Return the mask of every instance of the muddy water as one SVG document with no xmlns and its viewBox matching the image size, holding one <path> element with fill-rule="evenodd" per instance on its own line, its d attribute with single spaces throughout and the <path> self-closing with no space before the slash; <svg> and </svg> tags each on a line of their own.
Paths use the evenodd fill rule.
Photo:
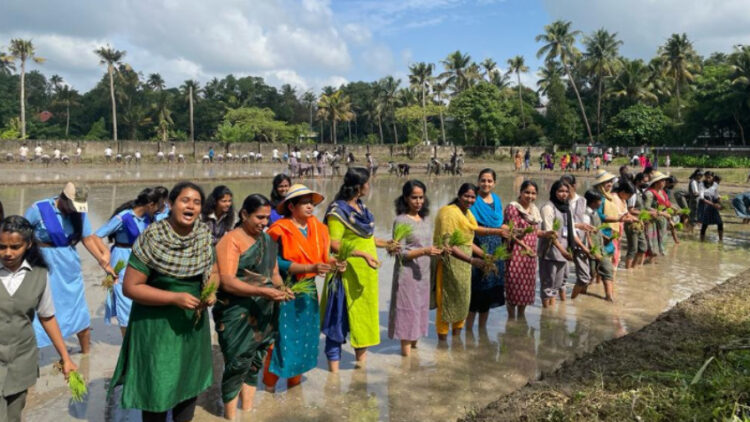
<svg viewBox="0 0 750 422">
<path fill-rule="evenodd" d="M 302 385 L 288 392 L 281 381 L 274 396 L 259 389 L 253 411 L 240 414 L 242 420 L 284 421 L 315 420 L 411 420 L 450 420 L 485 405 L 502 394 L 518 388 L 544 371 L 552 370 L 564 361 L 589 350 L 603 341 L 636 330 L 654 319 L 659 313 L 696 292 L 705 290 L 739 272 L 747 266 L 744 236 L 734 236 L 718 247 L 715 243 L 700 244 L 689 239 L 669 249 L 669 256 L 658 264 L 630 272 L 620 271 L 617 276 L 617 305 L 611 305 L 594 296 L 585 296 L 542 311 L 539 301 L 528 309 L 526 322 L 507 322 L 505 308 L 492 309 L 487 331 L 468 334 L 452 339 L 448 347 L 438 347 L 433 326 L 410 359 L 400 357 L 398 342 L 387 339 L 387 318 L 393 261 L 382 254 L 383 267 L 380 272 L 380 307 L 381 345 L 371 348 L 366 369 L 353 369 L 353 350 L 346 345 L 339 375 L 328 375 L 324 355 L 320 353 L 318 367 L 306 374 Z M 97 286 L 102 274 L 93 260 L 83 248 L 79 248 L 83 259 L 87 298 L 92 316 L 93 348 L 89 356 L 80 356 L 75 338 L 67 340 L 84 377 L 89 381 L 89 396 L 83 403 L 71 403 L 61 376 L 52 374 L 51 367 L 56 355 L 50 347 L 42 351 L 41 378 L 29 398 L 25 415 L 26 420 L 117 420 L 140 421 L 139 412 L 118 409 L 116 399 L 106 401 L 106 389 L 117 359 L 120 341 L 119 329 L 103 322 L 104 291 Z M 401 180 L 380 178 L 374 181 L 367 203 L 377 218 L 376 236 L 388 237 L 394 213 L 392 202 L 400 192 Z M 115 206 L 134 197 L 143 184 L 92 186 L 90 193 L 90 217 L 95 228 L 103 224 Z M 59 186 L 0 188 L 0 196 L 8 213 L 19 212 L 36 200 L 57 193 Z M 218 387 L 222 361 L 215 345 L 215 385 L 200 399 L 196 421 L 220 420 L 221 410 Z M 427 184 L 433 211 L 450 201 L 462 180 L 441 177 Z M 247 180 L 227 183 L 239 200 L 249 193 L 268 193 L 270 180 Z M 514 198 L 522 179 L 501 178 L 497 191 L 505 204 Z M 338 185 L 327 181 L 310 181 L 309 185 L 332 198 Z M 549 181 L 540 180 L 544 199 Z M 592 286 L 593 294 L 601 293 L 601 286 Z"/>
</svg>

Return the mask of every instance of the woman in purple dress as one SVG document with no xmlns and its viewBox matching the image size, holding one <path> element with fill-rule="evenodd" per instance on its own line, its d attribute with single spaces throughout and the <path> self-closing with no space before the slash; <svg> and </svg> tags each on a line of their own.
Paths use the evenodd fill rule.
<svg viewBox="0 0 750 422">
<path fill-rule="evenodd" d="M 426 196 L 426 187 L 420 180 L 410 180 L 404 184 L 401 195 L 395 200 L 396 214 L 393 229 L 395 239 L 397 228 L 406 225 L 411 226 L 411 233 L 399 241 L 403 243 L 395 258 L 392 292 L 389 315 L 389 338 L 401 340 L 401 356 L 409 356 L 411 349 L 416 347 L 419 338 L 427 335 L 430 298 L 430 257 L 439 255 L 442 251 L 431 244 L 431 231 L 425 219 L 429 212 L 429 202 Z"/>
</svg>

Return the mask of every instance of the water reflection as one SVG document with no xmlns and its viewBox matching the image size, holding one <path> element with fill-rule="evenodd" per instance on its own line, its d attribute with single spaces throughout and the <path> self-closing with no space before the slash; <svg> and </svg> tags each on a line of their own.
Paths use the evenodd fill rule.
<svg viewBox="0 0 750 422">
<path fill-rule="evenodd" d="M 283 421 L 330 420 L 379 420 L 402 421 L 455 419 L 473 408 L 484 406 L 501 394 L 515 390 L 544 371 L 551 371 L 563 362 L 590 350 L 603 341 L 640 328 L 670 306 L 696 292 L 707 289 L 744 269 L 746 260 L 744 244 L 728 234 L 725 245 L 700 244 L 688 239 L 670 250 L 669 257 L 656 265 L 630 272 L 619 271 L 616 286 L 618 303 L 613 306 L 594 296 L 583 296 L 543 312 L 539 302 L 527 309 L 525 320 L 507 321 L 505 308 L 492 308 L 487 329 L 451 339 L 446 347 L 438 348 L 432 312 L 429 337 L 421 340 L 409 359 L 399 356 L 399 343 L 386 338 L 393 260 L 381 253 L 380 304 L 382 343 L 370 351 L 366 368 L 354 371 L 352 349 L 346 345 L 341 374 L 328 374 L 322 352 L 317 367 L 306 374 L 301 387 L 281 392 L 271 395 L 259 388 L 253 412 L 240 412 L 241 420 Z M 50 374 L 49 365 L 58 358 L 51 348 L 42 351 L 42 376 L 29 400 L 25 420 L 74 419 L 82 420 L 140 421 L 139 412 L 118 410 L 119 395 L 105 400 L 106 389 L 115 365 L 121 339 L 117 328 L 103 324 L 104 291 L 97 285 L 102 273 L 91 257 L 81 248 L 87 300 L 92 311 L 93 351 L 89 357 L 72 356 L 88 374 L 90 392 L 87 401 L 80 405 L 70 404 L 61 376 Z M 400 193 L 402 181 L 380 177 L 374 180 L 366 203 L 376 217 L 376 236 L 388 237 L 394 216 L 393 199 Z M 122 185 L 93 185 L 90 190 L 90 218 L 95 228 L 104 223 L 116 206 L 134 197 L 146 184 L 136 183 Z M 62 184 L 0 188 L 0 198 L 8 211 L 23 212 L 33 201 L 60 192 Z M 471 179 L 425 178 L 434 214 L 438 207 L 451 201 L 460 183 Z M 218 389 L 216 385 L 200 398 L 196 421 L 220 420 L 221 408 Z M 238 202 L 251 193 L 269 194 L 271 181 L 255 179 L 223 182 L 233 190 Z M 500 177 L 497 192 L 505 204 L 515 199 L 522 177 Z M 324 179 L 305 181 L 326 196 L 326 204 L 335 194 L 339 184 Z M 252 173 L 251 169 L 206 168 L 206 174 Z M 161 184 L 172 185 L 167 179 L 177 172 L 167 169 L 157 173 L 151 170 L 143 177 L 161 174 L 165 179 Z M 546 198 L 550 180 L 537 180 L 540 184 L 540 198 Z M 214 365 L 217 375 L 221 372 L 221 356 L 216 351 Z M 601 285 L 594 285 L 589 289 L 598 296 L 602 291 Z M 217 183 L 203 183 L 207 192 Z M 317 214 L 321 217 L 325 207 L 318 207 Z M 129 177 L 141 177 L 136 169 Z M 69 345 L 77 352 L 74 340 Z"/>
</svg>

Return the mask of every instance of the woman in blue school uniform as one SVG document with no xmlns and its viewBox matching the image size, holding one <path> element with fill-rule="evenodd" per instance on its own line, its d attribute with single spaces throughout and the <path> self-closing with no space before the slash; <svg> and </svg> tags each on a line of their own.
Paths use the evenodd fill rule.
<svg viewBox="0 0 750 422">
<path fill-rule="evenodd" d="M 101 243 L 99 249 L 107 251 L 101 239 L 108 238 L 112 245 L 109 260 L 110 265 L 113 269 L 117 267 L 117 263 L 121 260 L 123 264 L 118 274 L 116 283 L 107 296 L 105 307 L 105 320 L 107 324 L 111 323 L 111 318 L 116 317 L 123 335 L 128 324 L 129 317 L 132 301 L 123 294 L 122 282 L 132 246 L 136 239 L 146 228 L 163 204 L 159 194 L 154 188 L 146 188 L 139 193 L 136 199 L 124 203 L 115 210 L 110 220 L 96 231 L 96 236 Z"/>
<path fill-rule="evenodd" d="M 84 287 L 79 254 L 75 247 L 80 242 L 96 258 L 102 268 L 108 273 L 112 272 L 109 262 L 100 251 L 87 214 L 88 209 L 87 204 L 88 190 L 68 182 L 60 195 L 35 202 L 25 213 L 25 217 L 34 228 L 34 236 L 40 247 L 42 255 L 48 266 L 49 279 L 56 315 L 64 339 L 76 333 L 80 343 L 82 353 L 87 354 L 90 348 L 90 315 L 84 293 Z M 34 326 L 38 347 L 42 348 L 53 344 L 36 318 Z"/>
</svg>

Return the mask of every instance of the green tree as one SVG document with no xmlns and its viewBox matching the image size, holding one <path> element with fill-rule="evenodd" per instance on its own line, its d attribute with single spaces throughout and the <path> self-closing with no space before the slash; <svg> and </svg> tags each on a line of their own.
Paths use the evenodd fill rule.
<svg viewBox="0 0 750 422">
<path fill-rule="evenodd" d="M 313 132 L 313 113 L 315 106 L 317 103 L 317 99 L 315 95 L 312 91 L 306 91 L 302 97 L 302 101 L 306 108 L 309 113 L 309 130 Z"/>
<path fill-rule="evenodd" d="M 30 59 L 36 63 L 43 63 L 45 59 L 36 55 L 35 49 L 31 40 L 17 39 L 11 39 L 9 51 L 11 59 L 14 61 L 18 60 L 20 63 L 20 107 L 21 139 L 26 139 L 26 102 L 25 85 L 26 61 Z"/>
<path fill-rule="evenodd" d="M 91 127 L 89 131 L 84 137 L 85 140 L 101 140 L 105 139 L 108 135 L 107 131 L 105 127 L 105 122 L 103 117 L 94 123 Z"/>
<path fill-rule="evenodd" d="M 545 43 L 537 52 L 537 57 L 540 58 L 544 56 L 546 61 L 550 61 L 559 60 L 570 84 L 576 96 L 588 135 L 590 143 L 594 142 L 590 126 L 580 94 L 570 70 L 570 65 L 580 53 L 575 46 L 576 38 L 580 33 L 580 31 L 571 31 L 571 22 L 559 20 L 545 26 L 545 33 L 536 36 L 536 41 Z"/>
<path fill-rule="evenodd" d="M 16 70 L 13 57 L 0 50 L 0 75 L 9 76 Z"/>
<path fill-rule="evenodd" d="M 565 92 L 565 88 L 562 82 L 559 78 L 554 78 L 548 81 L 547 90 L 548 102 L 546 108 L 546 132 L 548 139 L 555 143 L 568 146 L 573 144 L 578 139 L 580 132 L 580 119 L 578 119 L 574 110 L 568 102 Z"/>
<path fill-rule="evenodd" d="M 585 51 L 584 54 L 584 66 L 591 74 L 595 75 L 597 94 L 597 140 L 600 140 L 602 121 L 602 115 L 601 108 L 605 77 L 611 77 L 615 75 L 621 63 L 620 62 L 618 50 L 622 43 L 617 37 L 617 33 L 611 33 L 603 29 L 599 29 L 591 35 L 584 38 Z"/>
<path fill-rule="evenodd" d="M 70 108 L 80 106 L 80 97 L 79 93 L 68 85 L 63 84 L 59 84 L 56 89 L 54 104 L 64 106 L 65 108 L 66 123 L 65 128 L 65 138 L 69 140 L 70 120 Z"/>
<path fill-rule="evenodd" d="M 641 59 L 633 60 L 624 59 L 621 70 L 613 82 L 607 94 L 608 97 L 622 99 L 626 101 L 627 105 L 633 105 L 639 103 L 658 104 L 658 96 L 652 92 L 649 80 L 651 72 Z"/>
<path fill-rule="evenodd" d="M 736 103 L 746 111 L 750 108 L 750 46 L 737 46 L 734 53 L 729 57 L 729 61 L 732 72 L 730 76 L 731 80 L 731 84 L 734 92 L 733 98 L 736 99 Z M 745 145 L 745 141 L 744 128 L 740 117 L 741 115 L 748 116 L 747 112 L 741 114 L 734 112 L 733 117 L 738 126 L 741 136 L 742 144 Z"/>
<path fill-rule="evenodd" d="M 157 101 L 153 104 L 153 108 L 156 113 L 156 118 L 157 124 L 156 129 L 159 135 L 160 142 L 167 142 L 170 129 L 173 126 L 174 122 L 172 118 L 172 112 L 170 109 L 170 98 L 167 92 L 161 92 L 157 97 Z"/>
<path fill-rule="evenodd" d="M 121 60 L 127 52 L 114 49 L 109 46 L 104 47 L 104 46 L 95 50 L 94 52 L 100 59 L 100 64 L 103 64 L 107 66 L 107 72 L 109 76 L 110 93 L 112 112 L 112 125 L 113 141 L 117 143 L 118 153 L 121 151 L 121 147 L 118 141 L 117 130 L 117 114 L 114 83 L 114 74 L 117 70 L 117 66 L 121 64 Z"/>
<path fill-rule="evenodd" d="M 698 57 L 692 46 L 692 42 L 688 40 L 687 36 L 684 34 L 673 34 L 659 50 L 659 54 L 665 60 L 665 73 L 673 81 L 677 104 L 677 119 L 681 121 L 681 94 L 682 90 L 681 87 L 685 87 L 694 80 L 694 74 L 698 69 L 697 61 Z"/>
<path fill-rule="evenodd" d="M 449 106 L 449 112 L 463 127 L 466 133 L 470 135 L 472 140 L 484 146 L 489 144 L 496 145 L 505 137 L 509 137 L 512 128 L 516 123 L 515 119 L 509 115 L 510 104 L 503 100 L 500 90 L 495 86 L 486 82 L 482 82 L 466 90 L 454 97 Z"/>
<path fill-rule="evenodd" d="M 409 80 L 412 87 L 419 90 L 421 95 L 421 104 L 423 112 L 422 122 L 423 128 L 423 141 L 426 143 L 428 139 L 426 107 L 427 105 L 427 94 L 432 83 L 433 78 L 432 74 L 434 67 L 432 63 L 419 62 L 409 67 L 410 73 Z"/>
<path fill-rule="evenodd" d="M 522 127 L 525 128 L 526 124 L 524 114 L 522 93 L 523 87 L 520 77 L 521 73 L 528 72 L 529 68 L 525 65 L 525 61 L 523 56 L 518 55 L 508 60 L 509 69 L 508 70 L 508 74 L 515 73 L 517 77 L 518 93 L 520 110 L 522 123 Z"/>
<path fill-rule="evenodd" d="M 447 91 L 447 85 L 441 82 L 433 83 L 433 92 L 435 96 L 435 100 L 439 106 L 444 106 L 445 95 Z M 442 143 L 444 146 L 446 143 L 446 135 L 444 117 L 443 107 L 441 107 L 439 115 L 440 123 L 440 127 Z"/>
<path fill-rule="evenodd" d="M 189 107 L 189 139 L 193 145 L 193 158 L 196 158 L 196 150 L 194 122 L 194 102 L 200 93 L 200 87 L 199 82 L 192 80 L 186 80 L 180 88 L 182 94 L 187 100 Z"/>
<path fill-rule="evenodd" d="M 146 82 L 146 86 L 151 89 L 155 91 L 162 91 L 166 86 L 165 81 L 159 73 L 151 73 L 148 77 Z"/>
<path fill-rule="evenodd" d="M 669 124 L 669 120 L 660 109 L 651 107 L 641 104 L 637 104 L 622 110 L 616 115 L 612 119 L 606 133 L 608 139 L 619 145 L 636 146 L 655 142 L 659 141 L 663 138 L 665 130 Z"/>
<path fill-rule="evenodd" d="M 394 143 L 398 145 L 398 133 L 396 124 L 395 111 L 397 98 L 397 94 L 401 81 L 400 79 L 396 79 L 392 76 L 388 76 L 383 78 L 378 82 L 380 94 L 379 99 L 382 114 L 392 116 L 393 129 L 394 135 Z"/>
<path fill-rule="evenodd" d="M 442 62 L 445 70 L 439 77 L 445 81 L 445 83 L 453 89 L 453 94 L 456 95 L 471 86 L 472 80 L 478 78 L 478 66 L 471 61 L 471 57 L 467 54 L 463 54 L 458 50 L 448 55 Z"/>
</svg>

